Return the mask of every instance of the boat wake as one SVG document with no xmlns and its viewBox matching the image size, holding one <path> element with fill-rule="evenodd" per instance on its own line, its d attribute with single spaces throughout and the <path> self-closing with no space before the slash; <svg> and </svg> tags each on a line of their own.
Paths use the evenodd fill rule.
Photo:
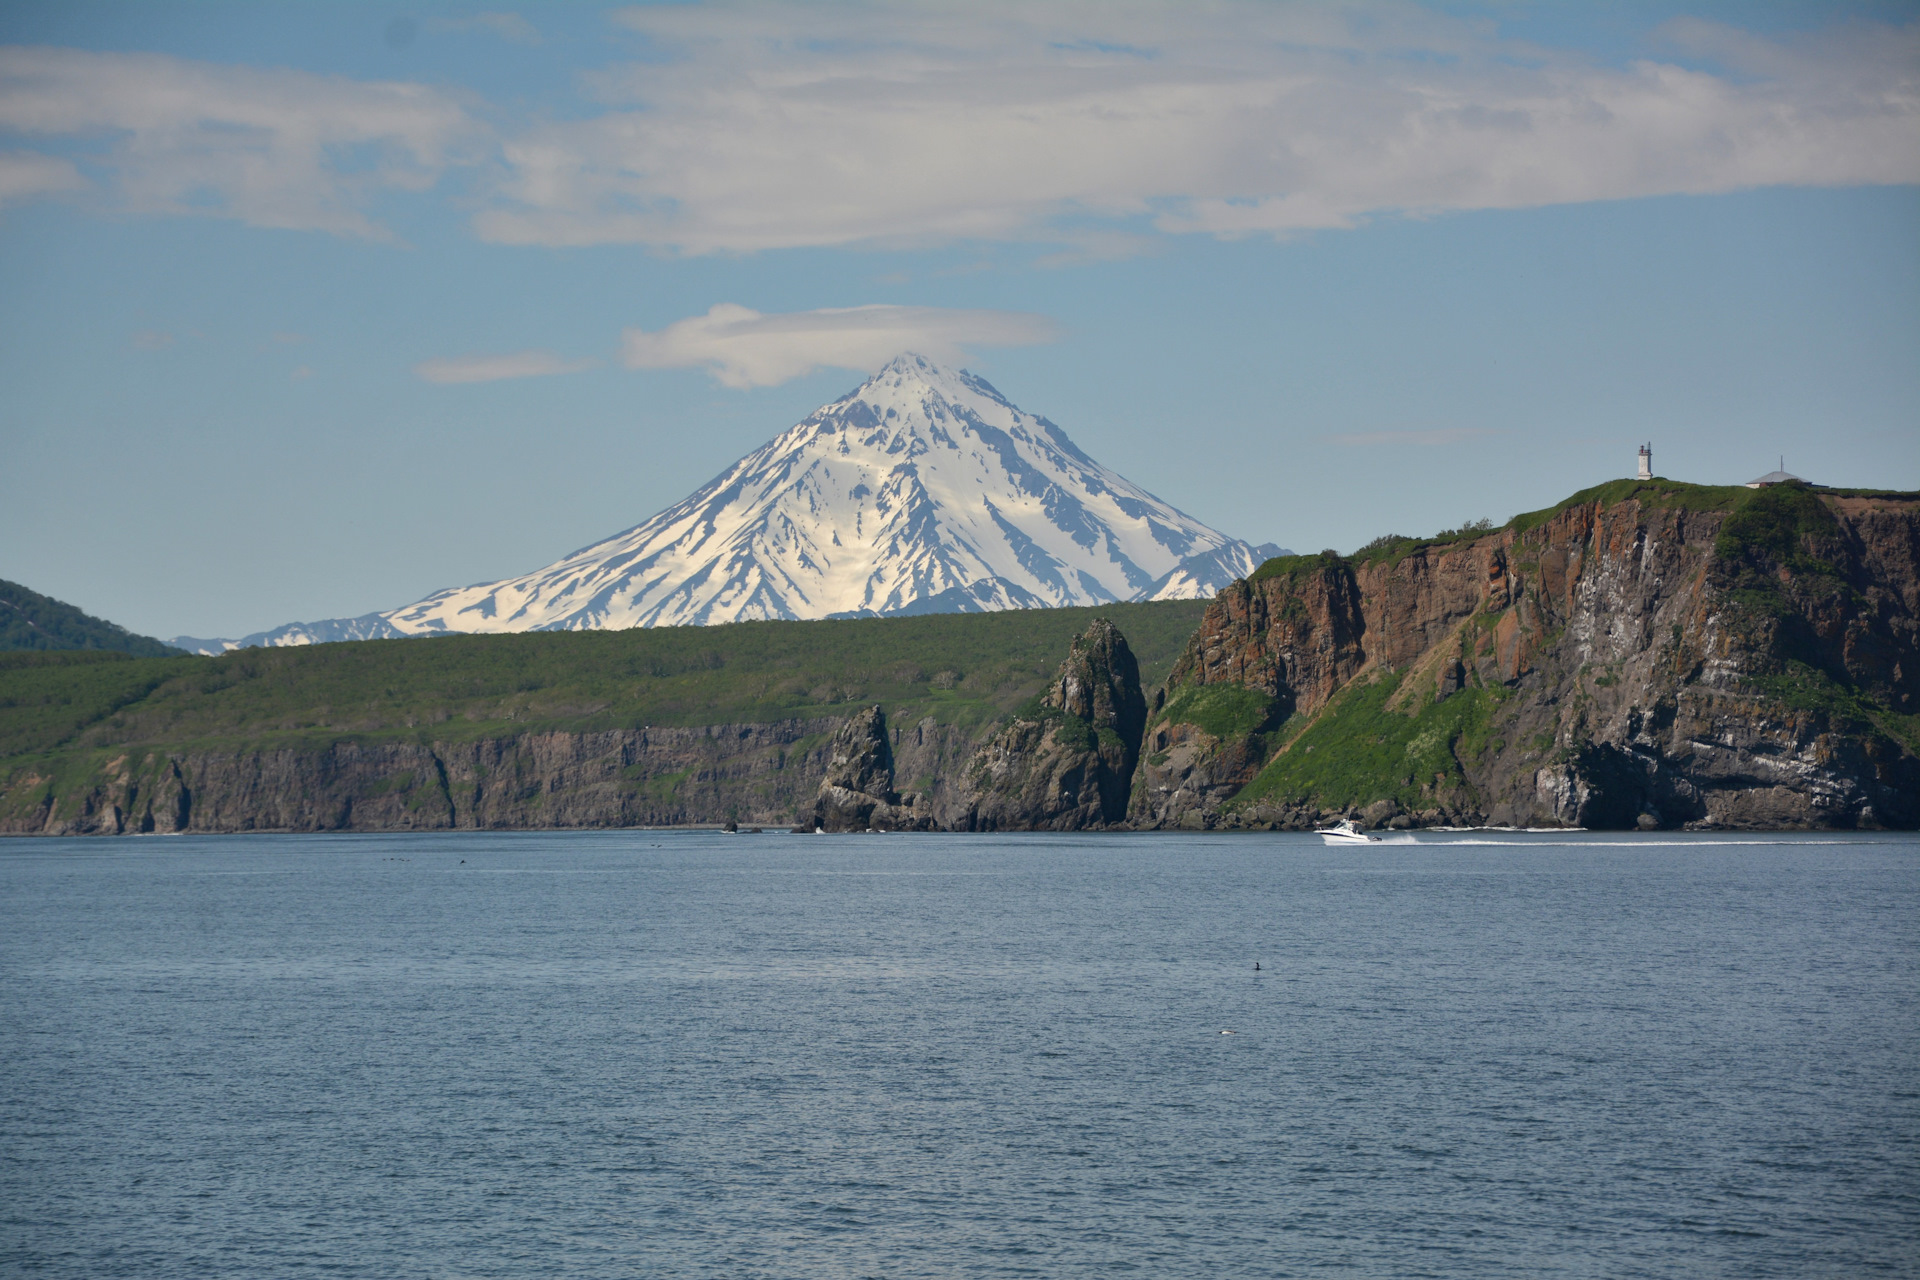
<svg viewBox="0 0 1920 1280">
<path fill-rule="evenodd" d="M 1387 846 L 1421 846 L 1428 847 L 1601 848 L 1639 849 L 1656 848 L 1700 848 L 1721 845 L 1758 846 L 1796 846 L 1807 847 L 1893 843 L 1869 838 L 1837 839 L 1804 839 L 1746 838 L 1730 833 L 1703 833 L 1700 838 L 1652 840 L 1648 839 L 1596 838 L 1552 840 L 1475 837 L 1421 838 L 1413 833 L 1396 833 L 1377 837 L 1375 842 Z"/>
</svg>

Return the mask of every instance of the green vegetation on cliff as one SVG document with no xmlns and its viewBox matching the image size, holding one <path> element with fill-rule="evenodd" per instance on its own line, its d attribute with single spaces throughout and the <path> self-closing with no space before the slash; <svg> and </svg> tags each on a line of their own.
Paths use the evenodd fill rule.
<svg viewBox="0 0 1920 1280">
<path fill-rule="evenodd" d="M 1840 731 L 1866 735 L 1878 731 L 1915 754 L 1920 756 L 1920 715 L 1902 715 L 1853 684 L 1835 678 L 1827 672 L 1797 659 L 1786 659 L 1777 673 L 1746 676 L 1743 686 L 1772 700 L 1783 708 L 1824 713 Z"/>
<path fill-rule="evenodd" d="M 1422 700 L 1417 708 L 1397 709 L 1391 704 L 1404 676 L 1394 672 L 1354 680 L 1230 802 L 1237 808 L 1264 801 L 1342 808 L 1389 798 L 1414 812 L 1459 801 L 1469 790 L 1459 757 L 1486 751 L 1492 712 L 1509 693 L 1503 688 L 1467 687 L 1442 700 Z"/>
<path fill-rule="evenodd" d="M 81 730 L 144 698 L 172 676 L 189 667 L 191 658 L 137 659 L 114 651 L 0 653 L 0 760 L 45 750 L 73 739 Z"/>
<path fill-rule="evenodd" d="M 1352 564 L 1360 568 L 1375 563 L 1396 564 L 1413 552 L 1430 548 L 1443 547 L 1462 542 L 1473 542 L 1496 531 L 1490 519 L 1480 519 L 1427 537 L 1415 538 L 1394 534 L 1379 536 L 1356 550 L 1350 558 Z"/>
<path fill-rule="evenodd" d="M 90 615 L 72 605 L 39 594 L 19 584 L 0 580 L 0 651 L 114 651 L 150 657 L 174 654 L 180 652 L 156 639 L 132 633 L 117 625 Z"/>
<path fill-rule="evenodd" d="M 1875 612 L 1876 607 L 1835 563 L 1845 556 L 1839 521 L 1820 490 L 1789 483 L 1757 491 L 1724 522 L 1714 545 L 1713 579 L 1725 599 L 1735 606 L 1728 621 L 1745 643 L 1775 659 L 1775 669 L 1750 672 L 1743 684 L 1788 709 L 1824 713 L 1846 732 L 1869 734 L 1878 731 L 1911 751 L 1920 752 L 1920 716 L 1900 714 L 1889 703 L 1889 673 L 1866 663 L 1860 672 L 1850 672 L 1844 631 L 1824 637 L 1813 619 Z"/>
<path fill-rule="evenodd" d="M 1270 727 L 1277 701 L 1262 691 L 1237 684 L 1183 684 L 1174 692 L 1163 709 L 1152 718 L 1152 723 L 1181 723 L 1194 725 L 1211 736 L 1223 740 L 1249 736 Z"/>
<path fill-rule="evenodd" d="M 1346 563 L 1346 559 L 1330 549 L 1318 553 L 1275 557 L 1264 562 L 1245 580 L 1250 583 L 1257 583 L 1275 578 L 1296 579 L 1303 575 L 1325 569 L 1337 568 Z"/>
<path fill-rule="evenodd" d="M 1779 485 L 1752 492 L 1723 524 L 1715 544 L 1715 557 L 1722 568 L 1754 581 L 1738 585 L 1767 587 L 1778 582 L 1774 569 L 1786 567 L 1791 573 L 1832 575 L 1835 569 L 1819 553 L 1837 534 L 1837 522 L 1831 508 L 1813 491 L 1801 485 Z"/>
<path fill-rule="evenodd" d="M 43 771 L 50 754 L 103 751 L 129 746 L 208 749 L 306 747 L 337 741 L 457 741 L 541 731 L 736 724 L 847 714 L 854 707 L 881 702 L 897 725 L 930 716 L 940 723 L 972 727 L 998 719 L 1045 686 L 1071 642 L 1096 615 L 1110 617 L 1129 639 L 1147 680 L 1163 680 L 1207 603 L 1183 601 L 1084 608 L 814 622 L 760 622 L 717 626 L 372 641 L 238 651 L 221 656 L 132 659 L 100 654 L 20 654 L 0 658 L 0 778 L 30 764 Z"/>
</svg>

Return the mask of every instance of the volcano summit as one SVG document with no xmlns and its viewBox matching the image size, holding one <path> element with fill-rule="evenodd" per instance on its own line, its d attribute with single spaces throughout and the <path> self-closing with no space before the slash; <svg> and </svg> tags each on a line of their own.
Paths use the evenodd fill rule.
<svg viewBox="0 0 1920 1280">
<path fill-rule="evenodd" d="M 594 629 L 1069 606 L 1208 596 L 1283 549 L 1253 546 L 1209 528 L 1093 460 L 1055 424 L 1019 409 L 981 378 L 908 354 L 733 465 L 697 492 L 652 519 L 521 577 L 439 592 L 409 606 L 357 618 L 293 624 L 231 642 L 177 638 L 175 644 L 209 653 L 237 647 L 435 634 Z"/>
</svg>

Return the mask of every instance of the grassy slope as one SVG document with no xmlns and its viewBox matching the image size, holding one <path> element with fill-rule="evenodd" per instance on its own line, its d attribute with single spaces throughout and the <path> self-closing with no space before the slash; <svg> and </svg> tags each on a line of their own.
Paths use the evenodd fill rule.
<svg viewBox="0 0 1920 1280">
<path fill-rule="evenodd" d="M 1388 706 L 1403 677 L 1398 673 L 1371 673 L 1350 683 L 1316 719 L 1231 802 L 1237 806 L 1264 800 L 1293 803 L 1309 801 L 1324 807 L 1360 806 L 1387 797 L 1414 811 L 1435 807 L 1439 798 L 1454 800 L 1471 793 L 1459 761 L 1488 751 L 1491 713 L 1508 695 L 1508 690 L 1468 687 L 1441 701 L 1421 699 L 1402 711 Z"/>
<path fill-rule="evenodd" d="M 16 583 L 0 580 L 0 651 L 116 651 L 151 657 L 179 652 L 156 639 L 131 633 L 118 625 L 90 615 L 72 605 L 42 595 Z"/>
<path fill-rule="evenodd" d="M 215 658 L 113 659 L 104 655 L 0 655 L 0 775 L 61 755 L 126 746 L 216 749 L 320 744 L 337 740 L 460 740 L 545 729 L 580 730 L 754 722 L 845 713 L 854 706 L 881 702 L 898 722 L 922 718 L 971 727 L 996 719 L 1041 689 L 1093 616 L 1112 617 L 1133 646 L 1149 686 L 1163 679 L 1206 606 L 1204 600 L 1091 608 L 823 622 L 748 623 L 723 626 L 376 641 L 242 651 Z"/>
</svg>

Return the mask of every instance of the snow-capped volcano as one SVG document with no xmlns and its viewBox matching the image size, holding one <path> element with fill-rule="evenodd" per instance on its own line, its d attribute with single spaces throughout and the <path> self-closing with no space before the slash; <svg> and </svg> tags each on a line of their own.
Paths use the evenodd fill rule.
<svg viewBox="0 0 1920 1280">
<path fill-rule="evenodd" d="M 744 458 L 688 498 L 644 523 L 521 577 L 439 592 L 413 605 L 356 619 L 294 625 L 234 642 L 196 642 L 202 648 L 438 633 L 617 628 L 855 615 L 971 611 L 1200 597 L 1247 573 L 1280 548 L 1252 546 L 1207 527 L 1088 457 L 1055 424 L 1017 408 L 984 380 L 909 354 Z"/>
</svg>

